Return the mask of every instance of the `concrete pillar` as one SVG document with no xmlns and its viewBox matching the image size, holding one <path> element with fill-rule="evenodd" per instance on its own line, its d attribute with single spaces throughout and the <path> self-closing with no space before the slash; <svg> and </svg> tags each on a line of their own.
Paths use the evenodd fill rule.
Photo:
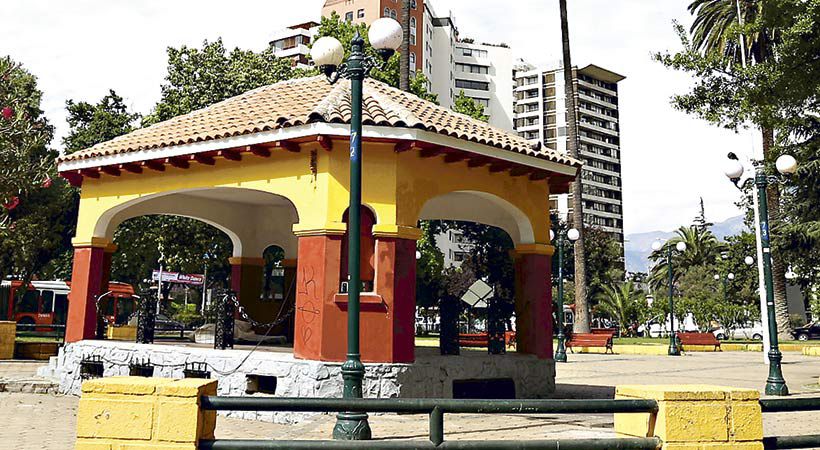
<svg viewBox="0 0 820 450">
<path fill-rule="evenodd" d="M 415 260 L 417 232 L 415 228 L 402 233 L 378 231 L 374 226 L 375 246 L 375 276 L 373 292 L 361 292 L 360 334 L 362 360 L 366 362 L 412 362 L 414 358 Z M 347 294 L 340 293 L 343 234 L 337 233 L 303 235 L 299 237 L 294 344 L 294 353 L 297 358 L 331 361 L 345 361 L 347 338 Z"/>
<path fill-rule="evenodd" d="M 200 439 L 213 439 L 217 412 L 199 409 L 200 396 L 216 394 L 217 381 L 213 380 L 191 379 L 176 380 L 163 378 L 123 377 L 109 377 L 84 382 L 77 415 L 77 435 L 76 450 L 118 449 L 130 448 L 172 450 L 197 450 Z"/>
<path fill-rule="evenodd" d="M 763 426 L 758 390 L 706 385 L 669 385 L 647 386 L 634 385 L 616 387 L 616 399 L 652 399 L 658 401 L 658 413 L 618 413 L 614 415 L 616 434 L 625 437 L 659 437 L 663 443 L 662 450 L 686 450 L 690 449 L 711 450 L 763 450 Z"/>
<path fill-rule="evenodd" d="M 275 314 L 269 303 L 260 302 L 260 296 L 262 289 L 264 262 L 264 258 L 250 257 L 232 257 L 228 259 L 231 266 L 231 289 L 237 293 L 237 299 L 251 318 L 259 322 L 264 323 L 273 319 L 272 315 Z"/>
<path fill-rule="evenodd" d="M 553 252 L 553 247 L 540 244 L 529 244 L 516 247 L 514 258 L 515 264 L 515 292 L 516 334 L 517 352 L 533 354 L 542 359 L 551 359 L 553 355 L 552 297 L 551 286 L 551 256 Z"/>
<path fill-rule="evenodd" d="M 110 275 L 111 257 L 116 248 L 115 244 L 103 239 L 95 239 L 89 243 L 74 243 L 74 255 L 65 340 L 67 343 L 96 338 L 97 321 L 96 316 L 96 298 L 107 290 Z"/>
</svg>

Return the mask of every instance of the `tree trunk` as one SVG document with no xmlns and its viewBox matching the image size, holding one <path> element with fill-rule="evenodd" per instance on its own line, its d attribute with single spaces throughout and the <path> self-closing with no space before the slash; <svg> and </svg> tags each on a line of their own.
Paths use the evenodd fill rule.
<svg viewBox="0 0 820 450">
<path fill-rule="evenodd" d="M 410 63 L 409 59 L 410 31 L 410 17 L 411 15 L 410 0 L 403 0 L 401 22 L 403 34 L 402 43 L 400 49 L 400 73 L 399 88 L 404 91 L 410 91 Z"/>
<path fill-rule="evenodd" d="M 774 300 L 779 340 L 792 340 L 792 328 L 789 317 L 786 290 L 785 265 L 779 253 L 775 251 L 772 254 L 772 274 L 774 290 Z M 780 220 L 780 196 L 779 187 L 775 184 L 770 184 L 767 189 L 769 219 L 770 227 L 775 229 Z M 761 128 L 763 152 L 765 161 L 774 161 L 777 155 L 773 154 L 774 138 L 774 129 Z"/>
<path fill-rule="evenodd" d="M 574 333 L 588 333 L 590 329 L 590 322 L 589 307 L 587 295 L 587 281 L 585 261 L 581 174 L 578 175 L 571 187 L 572 201 L 572 218 L 571 223 L 580 233 L 580 237 L 574 245 L 575 271 L 575 306 Z M 566 100 L 567 136 L 567 147 L 569 155 L 579 160 L 578 145 L 577 115 L 569 39 L 567 0 L 559 0 L 562 37 L 564 73 Z"/>
</svg>

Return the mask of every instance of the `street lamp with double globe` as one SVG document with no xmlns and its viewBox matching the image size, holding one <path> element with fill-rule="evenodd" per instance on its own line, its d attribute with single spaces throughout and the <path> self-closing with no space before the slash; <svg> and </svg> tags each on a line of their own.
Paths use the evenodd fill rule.
<svg viewBox="0 0 820 450">
<path fill-rule="evenodd" d="M 680 350 L 677 344 L 674 328 L 674 285 L 673 264 L 672 260 L 673 252 L 673 247 L 671 243 L 667 243 L 667 262 L 669 289 L 669 311 L 670 330 L 668 355 L 673 356 L 680 356 Z M 684 252 L 687 247 L 685 242 L 679 240 L 674 247 L 678 252 Z M 653 251 L 658 251 L 664 246 L 659 239 L 652 244 Z"/>
<path fill-rule="evenodd" d="M 564 295 L 563 282 L 564 275 L 563 271 L 564 261 L 564 249 L 567 239 L 573 243 L 580 238 L 580 233 L 576 228 L 571 228 L 565 231 L 559 231 L 556 243 L 558 252 L 558 296 L 556 317 L 557 319 L 558 333 L 557 337 L 558 341 L 557 349 L 554 358 L 556 362 L 566 362 L 567 358 L 565 342 L 566 339 L 564 321 Z M 550 240 L 552 241 L 555 237 L 555 233 L 550 229 Z"/>
<path fill-rule="evenodd" d="M 349 78 L 351 87 L 350 175 L 350 197 L 348 213 L 348 270 L 349 276 L 347 326 L 347 355 L 341 370 L 344 383 L 343 398 L 362 398 L 362 387 L 365 369 L 361 361 L 359 328 L 361 280 L 360 273 L 361 221 L 362 131 L 363 83 L 365 78 L 372 69 L 380 66 L 394 54 L 402 42 L 402 27 L 395 19 L 381 18 L 371 24 L 368 33 L 370 43 L 381 57 L 382 61 L 366 56 L 364 49 L 364 40 L 357 32 L 351 42 L 351 54 L 344 63 L 344 48 L 336 38 L 326 36 L 316 40 L 310 52 L 315 63 L 326 76 L 330 83 L 335 83 L 341 78 Z M 345 440 L 367 440 L 372 437 L 366 412 L 347 411 L 339 413 L 333 432 L 334 439 Z"/>
</svg>

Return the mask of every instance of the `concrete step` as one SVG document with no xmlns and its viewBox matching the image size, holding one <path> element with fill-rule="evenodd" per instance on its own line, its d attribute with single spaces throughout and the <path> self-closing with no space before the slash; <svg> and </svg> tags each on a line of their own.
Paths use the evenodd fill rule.
<svg viewBox="0 0 820 450">
<path fill-rule="evenodd" d="M 0 392 L 19 393 L 48 394 L 57 394 L 59 389 L 59 384 L 56 382 L 45 378 L 35 377 L 30 378 L 16 379 L 0 378 Z"/>
</svg>

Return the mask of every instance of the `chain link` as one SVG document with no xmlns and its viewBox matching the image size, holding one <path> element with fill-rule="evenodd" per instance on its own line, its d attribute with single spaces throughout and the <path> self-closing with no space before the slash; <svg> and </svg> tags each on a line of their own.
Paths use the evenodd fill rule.
<svg viewBox="0 0 820 450">
<path fill-rule="evenodd" d="M 295 310 L 295 302 L 286 313 L 275 320 L 267 323 L 261 323 L 251 318 L 244 308 L 239 302 L 236 296 L 226 295 L 226 298 L 230 298 L 242 318 L 254 327 L 264 328 L 277 326 L 288 320 Z"/>
</svg>

